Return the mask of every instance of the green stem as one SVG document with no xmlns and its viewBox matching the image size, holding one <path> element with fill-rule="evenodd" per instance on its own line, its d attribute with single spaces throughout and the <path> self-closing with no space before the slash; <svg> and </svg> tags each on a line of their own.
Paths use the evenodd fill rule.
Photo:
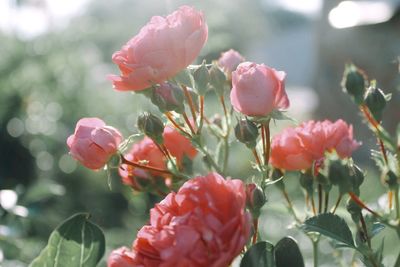
<svg viewBox="0 0 400 267">
<path fill-rule="evenodd" d="M 292 215 L 294 219 L 295 219 L 297 223 L 301 224 L 301 220 L 298 218 L 294 209 L 294 207 L 285 188 L 283 187 L 284 188 L 278 187 L 280 188 L 282 193 L 284 197 L 287 202 L 289 211 Z"/>
<path fill-rule="evenodd" d="M 229 114 L 226 107 L 225 102 L 224 95 L 220 96 L 220 102 L 222 106 L 224 114 L 225 122 L 225 134 L 223 135 L 224 143 L 224 155 L 223 166 L 222 170 L 223 174 L 225 173 L 227 168 L 229 156 L 229 136 L 230 132 L 229 119 Z"/>
<path fill-rule="evenodd" d="M 316 267 L 318 266 L 318 251 L 319 237 L 316 239 L 312 239 L 314 238 L 310 237 L 312 243 L 313 251 L 313 266 Z"/>
<path fill-rule="evenodd" d="M 396 219 L 399 220 L 400 220 L 400 207 L 399 192 L 399 188 L 397 185 L 396 188 L 394 191 L 395 197 L 394 195 L 395 201 L 395 205 L 396 215 Z"/>
<path fill-rule="evenodd" d="M 226 137 L 224 137 L 224 144 L 223 144 L 225 148 L 224 151 L 224 157 L 222 170 L 222 174 L 225 174 L 227 168 L 229 156 L 229 145 L 228 138 Z"/>
<path fill-rule="evenodd" d="M 198 138 L 193 138 L 192 141 L 193 142 L 195 143 L 197 147 L 204 155 L 207 159 L 208 161 L 214 169 L 214 170 L 220 174 L 222 174 L 223 173 L 221 169 L 207 150 L 203 145 L 200 140 L 196 139 Z"/>
</svg>

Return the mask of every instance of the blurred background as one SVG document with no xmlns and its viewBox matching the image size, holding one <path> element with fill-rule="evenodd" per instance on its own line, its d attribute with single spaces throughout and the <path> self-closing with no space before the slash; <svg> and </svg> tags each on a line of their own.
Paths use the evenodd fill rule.
<svg viewBox="0 0 400 267">
<path fill-rule="evenodd" d="M 126 136 L 136 132 L 136 116 L 141 110 L 156 111 L 149 101 L 140 96 L 114 91 L 106 76 L 111 73 L 118 73 L 117 67 L 112 64 L 111 55 L 136 33 L 154 15 L 166 15 L 185 3 L 204 11 L 209 28 L 209 39 L 199 58 L 209 61 L 218 58 L 221 52 L 233 48 L 239 51 L 246 59 L 271 66 L 287 73 L 287 88 L 291 103 L 289 114 L 299 122 L 309 119 L 343 119 L 354 125 L 356 138 L 364 144 L 354 155 L 355 161 L 368 171 L 362 197 L 375 203 L 384 191 L 369 155 L 369 150 L 376 147 L 376 140 L 361 121 L 356 107 L 342 91 L 340 85 L 345 63 L 353 62 L 368 73 L 370 79 L 377 79 L 379 87 L 386 93 L 394 93 L 391 103 L 384 113 L 384 123 L 392 134 L 400 120 L 399 98 L 400 14 L 400 0 L 363 1 L 315 0 L 239 0 L 235 1 L 225 0 L 181 1 L 175 0 L 113 0 L 0 0 L 0 266 L 27 266 L 45 245 L 52 230 L 64 219 L 79 211 L 86 211 L 92 213 L 92 220 L 101 226 L 106 235 L 107 251 L 123 245 L 129 246 L 134 239 L 137 231 L 147 220 L 149 210 L 159 198 L 145 193 L 135 193 L 120 184 L 118 176 L 112 177 L 112 190 L 108 189 L 106 173 L 89 171 L 78 164 L 69 156 L 65 142 L 67 137 L 74 131 L 75 123 L 82 117 L 100 117 L 108 124 L 118 128 Z M 287 230 L 290 220 L 281 197 L 271 188 L 268 193 L 269 201 L 265 207 L 261 229 L 263 237 L 275 242 L 288 233 L 300 240 L 303 253 L 310 259 L 311 246 L 305 236 L 293 230 Z M 253 174 L 249 163 L 250 155 L 241 144 L 233 141 L 232 148 L 236 150 L 235 156 L 230 162 L 229 175 L 247 180 Z M 302 193 L 299 189 L 297 178 L 288 179 L 288 189 L 296 198 L 295 202 L 300 210 L 304 209 Z M 394 255 L 392 250 L 398 248 L 389 230 L 384 231 L 388 262 L 393 262 Z M 327 242 L 323 243 L 321 266 L 338 266 L 332 259 L 332 250 Z M 279 122 L 273 129 L 274 134 L 288 124 Z M 209 116 L 217 110 L 211 109 L 206 111 Z"/>
</svg>

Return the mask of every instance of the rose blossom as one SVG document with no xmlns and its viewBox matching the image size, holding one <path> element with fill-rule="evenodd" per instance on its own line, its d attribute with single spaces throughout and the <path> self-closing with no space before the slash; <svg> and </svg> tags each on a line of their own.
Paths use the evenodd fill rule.
<svg viewBox="0 0 400 267">
<path fill-rule="evenodd" d="M 166 158 L 151 138 L 145 137 L 139 142 L 134 144 L 130 152 L 125 157 L 127 160 L 142 163 L 148 166 L 160 169 L 166 169 Z M 176 161 L 179 167 L 182 163 L 184 156 L 189 157 L 187 158 L 192 159 L 197 155 L 197 151 L 193 146 L 189 140 L 172 127 L 168 126 L 164 128 L 163 137 L 165 146 L 172 156 L 176 158 Z M 136 182 L 139 178 L 141 182 L 154 183 L 154 177 L 159 177 L 169 178 L 157 171 L 147 171 L 143 169 L 133 167 L 123 163 L 119 170 L 120 175 L 122 178 L 123 183 L 132 187 L 136 190 L 141 191 L 143 187 Z"/>
<path fill-rule="evenodd" d="M 232 90 L 230 96 L 231 102 L 236 111 L 249 116 L 266 116 L 274 110 L 279 110 L 289 108 L 289 100 L 286 94 L 284 81 L 286 74 L 282 71 L 278 71 L 263 64 L 258 64 L 250 62 L 244 62 L 237 67 L 236 71 L 232 72 Z"/>
<path fill-rule="evenodd" d="M 108 258 L 107 263 L 107 267 L 129 267 L 136 266 L 133 258 L 135 254 L 131 252 L 129 248 L 125 247 L 122 247 L 115 250 L 113 250 Z"/>
<path fill-rule="evenodd" d="M 223 52 L 218 60 L 218 65 L 230 76 L 233 71 L 236 70 L 237 66 L 241 63 L 245 61 L 244 57 L 239 53 L 236 51 L 232 49 L 229 50 L 225 52 Z"/>
<path fill-rule="evenodd" d="M 118 146 L 122 140 L 122 136 L 117 129 L 106 125 L 101 119 L 95 118 L 82 118 L 77 123 L 74 134 L 67 139 L 67 144 L 70 150 L 70 154 L 77 160 L 81 162 L 86 167 L 94 170 L 102 168 L 108 161 L 111 156 L 117 152 Z"/>
<path fill-rule="evenodd" d="M 155 16 L 151 18 L 150 22 L 141 29 L 138 35 L 129 40 L 127 44 L 123 46 L 121 50 L 114 53 L 112 57 L 113 62 L 118 65 L 121 72 L 120 76 L 113 75 L 109 76 L 113 83 L 115 89 L 124 91 L 129 90 L 137 91 L 145 89 L 156 83 L 160 83 L 174 76 L 183 69 L 195 60 L 207 39 L 208 33 L 208 28 L 204 20 L 203 14 L 191 7 L 183 6 L 165 18 L 160 16 Z"/>
<path fill-rule="evenodd" d="M 249 213 L 245 212 L 246 195 L 243 183 L 239 180 L 226 180 L 215 172 L 206 176 L 194 178 L 186 182 L 177 193 L 173 192 L 168 195 L 150 211 L 150 224 L 142 227 L 139 231 L 132 247 L 134 266 L 158 267 L 181 266 L 194 266 L 227 267 L 236 256 L 240 253 L 250 236 L 251 220 Z"/>
<path fill-rule="evenodd" d="M 311 168 L 313 162 L 323 159 L 326 152 L 336 151 L 339 157 L 343 158 L 350 157 L 353 151 L 359 147 L 360 143 L 353 139 L 353 131 L 352 126 L 341 120 L 334 122 L 327 120 L 323 121 L 310 121 L 302 123 L 300 126 L 293 128 L 288 128 L 273 138 L 271 145 L 271 163 L 274 167 L 287 170 L 299 170 Z"/>
</svg>

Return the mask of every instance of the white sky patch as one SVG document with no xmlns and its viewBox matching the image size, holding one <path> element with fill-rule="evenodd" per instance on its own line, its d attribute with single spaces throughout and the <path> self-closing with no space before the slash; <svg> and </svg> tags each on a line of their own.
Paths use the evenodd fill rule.
<svg viewBox="0 0 400 267">
<path fill-rule="evenodd" d="M 24 39 L 29 39 L 42 34 L 54 27 L 62 27 L 66 26 L 71 18 L 84 12 L 90 0 L 42 0 L 37 4 L 29 4 L 16 5 L 14 0 L 0 0 L 0 30 L 8 34 L 14 33 Z"/>
<path fill-rule="evenodd" d="M 264 0 L 265 4 L 278 7 L 289 11 L 299 13 L 310 16 L 314 16 L 319 15 L 320 12 L 322 8 L 323 0 L 275 0 L 277 1 Z"/>
<path fill-rule="evenodd" d="M 394 13 L 394 9 L 389 2 L 381 1 L 374 2 L 370 1 L 343 1 L 330 11 L 328 18 L 331 25 L 336 28 L 346 28 L 361 25 L 375 24 L 384 22 L 388 20 L 392 17 Z"/>
</svg>

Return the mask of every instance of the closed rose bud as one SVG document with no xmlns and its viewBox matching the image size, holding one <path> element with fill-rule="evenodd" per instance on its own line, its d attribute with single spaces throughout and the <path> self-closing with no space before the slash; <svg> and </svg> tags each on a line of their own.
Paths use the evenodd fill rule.
<svg viewBox="0 0 400 267">
<path fill-rule="evenodd" d="M 342 84 L 343 90 L 353 97 L 355 103 L 359 105 L 362 104 L 365 90 L 367 84 L 367 80 L 366 76 L 362 70 L 358 69 L 355 65 L 351 64 L 347 65 L 346 65 L 343 77 Z"/>
<path fill-rule="evenodd" d="M 267 116 L 274 110 L 278 110 L 287 109 L 289 106 L 289 101 L 285 89 L 285 72 L 276 70 L 267 66 L 250 62 L 244 62 L 237 67 L 236 71 L 232 72 L 232 90 L 230 96 L 231 102 L 235 110 L 243 114 L 250 116 Z"/>
<path fill-rule="evenodd" d="M 154 88 L 152 94 L 151 99 L 152 103 L 156 105 L 163 113 L 167 111 L 175 111 L 181 113 L 184 109 L 184 97 L 183 92 L 181 88 L 169 82 L 164 82 L 166 83 L 162 83 Z"/>
<path fill-rule="evenodd" d="M 376 86 L 371 86 L 368 90 L 365 97 L 365 105 L 367 106 L 375 120 L 379 122 L 382 120 L 383 111 L 386 105 L 386 99 L 385 95 L 382 91 L 381 89 L 374 87 Z"/>
<path fill-rule="evenodd" d="M 237 66 L 241 63 L 245 61 L 244 57 L 239 53 L 236 51 L 232 49 L 229 50 L 225 52 L 223 52 L 218 60 L 218 64 L 224 71 L 227 75 L 229 80 L 230 78 L 231 80 L 231 73 L 236 70 Z"/>
<path fill-rule="evenodd" d="M 361 207 L 355 202 L 350 198 L 349 198 L 346 204 L 346 208 L 347 210 L 350 214 L 352 218 L 352 220 L 356 223 L 358 223 L 359 222 L 362 215 L 361 211 L 362 211 Z"/>
<path fill-rule="evenodd" d="M 246 185 L 246 205 L 253 215 L 253 217 L 258 218 L 260 214 L 260 211 L 263 206 L 266 202 L 266 198 L 264 193 L 262 189 L 257 185 L 255 183 L 251 183 Z"/>
<path fill-rule="evenodd" d="M 215 92 L 220 96 L 224 94 L 224 91 L 225 87 L 226 77 L 224 73 L 217 65 L 213 64 L 209 72 L 210 85 L 214 88 Z"/>
<path fill-rule="evenodd" d="M 234 129 L 236 138 L 241 142 L 251 149 L 255 147 L 256 146 L 256 142 L 259 135 L 258 129 L 256 124 L 254 122 L 250 121 L 247 119 L 240 119 Z"/>
<path fill-rule="evenodd" d="M 112 81 L 115 89 L 123 91 L 131 90 L 136 91 L 143 90 L 150 87 L 155 84 L 163 82 L 173 77 L 182 70 L 192 63 L 199 54 L 207 39 L 208 33 L 208 28 L 206 24 L 202 13 L 189 6 L 183 6 L 166 17 L 156 16 L 152 17 L 149 23 L 142 28 L 139 33 L 125 44 L 121 50 L 114 53 L 112 57 L 113 62 L 118 65 L 121 72 L 120 76 L 112 75 L 109 77 Z"/>
<path fill-rule="evenodd" d="M 122 140 L 122 136 L 117 129 L 106 125 L 101 119 L 95 118 L 84 118 L 79 120 L 76 126 L 74 134 L 67 139 L 67 144 L 70 150 L 70 154 L 77 160 L 85 166 L 85 167 L 96 170 L 102 168 L 118 150 L 118 147 Z"/>
<path fill-rule="evenodd" d="M 107 263 L 107 267 L 127 267 L 136 266 L 135 257 L 135 253 L 130 250 L 130 249 L 126 247 L 122 247 L 112 251 L 108 258 Z"/>
<path fill-rule="evenodd" d="M 157 117 L 150 113 L 146 112 L 142 114 L 138 117 L 138 119 L 137 124 L 139 129 L 147 136 L 154 140 L 156 142 L 160 144 L 164 142 L 163 141 L 162 135 L 164 130 L 164 125 L 162 121 Z"/>
</svg>

